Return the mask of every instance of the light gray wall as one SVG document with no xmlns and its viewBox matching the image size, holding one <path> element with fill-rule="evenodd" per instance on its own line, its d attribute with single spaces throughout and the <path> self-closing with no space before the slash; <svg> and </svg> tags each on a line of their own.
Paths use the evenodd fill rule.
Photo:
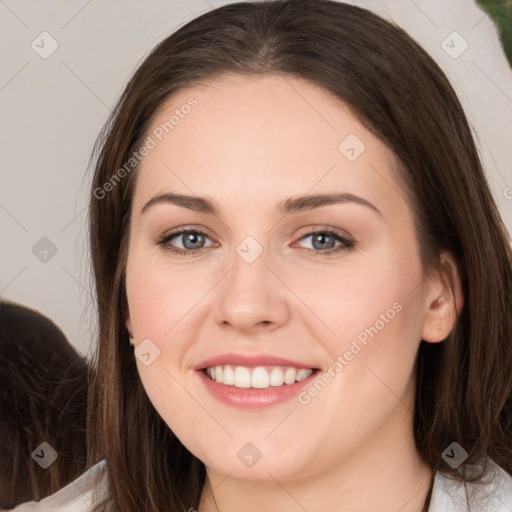
<svg viewBox="0 0 512 512">
<path fill-rule="evenodd" d="M 0 139 L 1 143 L 0 220 L 2 243 L 0 254 L 0 296 L 36 309 L 54 320 L 82 354 L 90 354 L 96 326 L 87 248 L 86 209 L 90 177 L 86 172 L 94 141 L 127 80 L 144 55 L 178 26 L 202 13 L 230 2 L 158 0 L 144 2 L 112 0 L 48 1 L 0 0 Z M 491 186 L 509 231 L 512 227 L 512 73 L 501 50 L 493 23 L 469 0 L 359 0 L 351 3 L 372 9 L 403 27 L 428 50 L 445 71 L 455 87 L 473 126 Z"/>
</svg>

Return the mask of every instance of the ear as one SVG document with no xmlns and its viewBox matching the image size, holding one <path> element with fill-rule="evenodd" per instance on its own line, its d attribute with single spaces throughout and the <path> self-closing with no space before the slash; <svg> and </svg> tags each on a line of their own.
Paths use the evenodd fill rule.
<svg viewBox="0 0 512 512">
<path fill-rule="evenodd" d="M 452 330 L 461 311 L 463 306 L 463 296 L 459 270 L 457 265 L 452 255 L 447 252 L 442 252 L 440 258 L 441 270 L 436 272 L 430 277 L 429 282 L 428 291 L 426 295 L 426 307 L 423 327 L 422 332 L 422 338 L 425 342 L 436 343 L 445 340 Z"/>
</svg>

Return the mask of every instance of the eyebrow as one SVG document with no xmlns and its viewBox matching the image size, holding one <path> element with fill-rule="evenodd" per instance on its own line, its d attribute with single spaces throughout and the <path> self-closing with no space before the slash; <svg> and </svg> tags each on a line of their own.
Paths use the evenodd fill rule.
<svg viewBox="0 0 512 512">
<path fill-rule="evenodd" d="M 309 210 L 323 206 L 333 204 L 338 204 L 353 203 L 368 207 L 382 217 L 382 213 L 377 207 L 367 200 L 361 197 L 348 193 L 330 193 L 326 194 L 316 194 L 289 198 L 281 202 L 277 203 L 277 210 L 280 214 L 285 215 Z M 220 216 L 220 209 L 216 206 L 215 202 L 207 198 L 173 193 L 170 192 L 157 195 L 150 199 L 143 207 L 141 211 L 141 215 L 152 206 L 162 203 L 169 203 L 195 211 L 216 216 Z"/>
</svg>

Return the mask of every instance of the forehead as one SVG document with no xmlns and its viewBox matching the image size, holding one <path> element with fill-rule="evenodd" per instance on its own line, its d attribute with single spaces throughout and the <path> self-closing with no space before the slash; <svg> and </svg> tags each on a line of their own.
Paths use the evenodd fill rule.
<svg viewBox="0 0 512 512">
<path fill-rule="evenodd" d="M 137 181 L 138 196 L 146 196 L 170 188 L 184 193 L 209 194 L 233 199 L 233 192 L 243 192 L 245 202 L 266 197 L 322 192 L 335 188 L 339 190 L 346 188 L 353 193 L 366 193 L 367 198 L 381 194 L 396 196 L 397 185 L 392 172 L 393 161 L 391 151 L 362 124 L 344 103 L 322 87 L 295 77 L 274 74 L 253 76 L 241 75 L 224 75 L 210 82 L 180 89 L 170 96 L 157 112 L 146 134 L 153 141 L 154 147 L 140 162 Z"/>
</svg>

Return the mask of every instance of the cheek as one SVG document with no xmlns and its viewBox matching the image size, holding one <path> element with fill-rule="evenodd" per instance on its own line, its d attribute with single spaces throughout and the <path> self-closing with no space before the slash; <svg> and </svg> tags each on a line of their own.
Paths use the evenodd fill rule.
<svg viewBox="0 0 512 512">
<path fill-rule="evenodd" d="M 400 259 L 394 254 L 387 254 L 383 251 L 379 258 L 361 260 L 355 264 L 347 263 L 329 268 L 324 272 L 302 272 L 290 273 L 285 280 L 292 284 L 294 292 L 306 307 L 299 306 L 304 312 L 302 317 L 308 320 L 329 347 L 332 355 L 337 351 L 346 349 L 351 340 L 358 338 L 363 341 L 376 331 L 394 331 L 395 336 L 400 332 L 416 332 L 420 303 L 418 292 L 421 287 L 421 267 L 415 258 L 409 258 L 407 265 L 396 261 Z"/>
<path fill-rule="evenodd" d="M 153 261 L 149 258 L 140 258 L 135 253 L 128 262 L 127 269 L 126 288 L 131 319 L 136 339 L 148 338 L 154 339 L 156 343 L 165 339 L 173 338 L 173 342 L 180 342 L 177 337 L 173 337 L 173 333 L 183 329 L 183 325 L 189 323 L 194 316 L 195 307 L 211 286 L 201 273 L 190 273 L 186 269 L 172 268 L 157 261 Z"/>
</svg>

